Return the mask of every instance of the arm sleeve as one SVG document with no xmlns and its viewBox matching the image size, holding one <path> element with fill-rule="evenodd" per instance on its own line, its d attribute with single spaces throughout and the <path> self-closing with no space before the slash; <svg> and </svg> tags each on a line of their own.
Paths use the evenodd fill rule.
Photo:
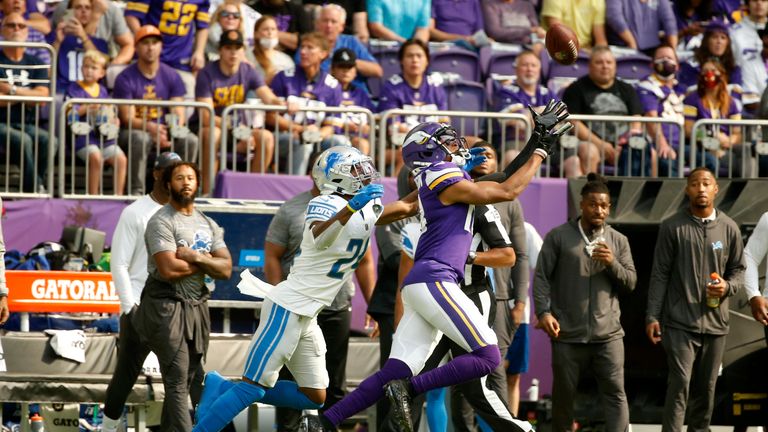
<svg viewBox="0 0 768 432">
<path fill-rule="evenodd" d="M 448 187 L 460 181 L 465 180 L 465 172 L 456 166 L 455 165 L 446 163 L 442 169 L 431 170 L 425 174 L 425 178 L 428 188 L 436 194 L 438 194 Z"/>
<path fill-rule="evenodd" d="M 169 221 L 161 217 L 157 214 L 150 219 L 145 232 L 145 241 L 148 251 L 149 258 L 160 252 L 167 251 L 176 251 L 177 247 L 172 225 Z"/>
<path fill-rule="evenodd" d="M 604 25 L 606 17 L 606 5 L 605 0 L 593 0 L 592 5 L 594 9 L 594 13 L 595 15 L 593 25 Z"/>
<path fill-rule="evenodd" d="M 744 285 L 748 299 L 761 295 L 759 283 L 759 266 L 768 252 L 768 211 L 761 217 L 744 250 L 744 256 L 746 267 L 744 278 Z"/>
<path fill-rule="evenodd" d="M 675 259 L 674 231 L 670 228 L 671 224 L 663 222 L 660 228 L 654 253 L 653 265 L 649 285 L 646 316 L 646 323 L 660 321 L 662 310 Z"/>
<path fill-rule="evenodd" d="M 149 11 L 150 5 L 150 0 L 133 0 L 128 2 L 125 8 L 124 12 L 125 16 L 133 16 L 139 19 L 142 24 L 146 15 Z"/>
<path fill-rule="evenodd" d="M 744 247 L 740 231 L 735 223 L 729 226 L 729 255 L 725 270 L 723 277 L 727 282 L 728 286 L 728 295 L 732 296 L 738 293 L 744 287 L 744 274 L 745 270 Z"/>
<path fill-rule="evenodd" d="M 507 231 L 502 223 L 500 215 L 497 209 L 492 205 L 486 205 L 485 208 L 475 208 L 476 212 L 482 212 L 481 217 L 483 223 L 478 225 L 478 230 L 484 243 L 491 249 L 513 247 Z"/>
<path fill-rule="evenodd" d="M 672 5 L 670 0 L 659 0 L 658 3 L 659 20 L 661 21 L 661 26 L 664 31 L 666 36 L 672 35 L 676 35 L 678 31 L 676 18 L 673 10 Z"/>
<path fill-rule="evenodd" d="M 556 238 L 556 232 L 551 232 L 546 235 L 539 254 L 534 279 L 534 285 L 533 290 L 535 314 L 539 318 L 546 313 L 551 313 L 551 278 L 557 265 L 558 255 L 558 242 Z"/>
<path fill-rule="evenodd" d="M 270 85 L 271 88 L 275 95 L 279 97 L 287 97 L 287 91 L 285 85 L 285 77 L 284 70 L 276 74 Z"/>
<path fill-rule="evenodd" d="M 209 27 L 210 16 L 209 15 L 210 5 L 210 1 L 204 1 L 199 7 L 195 15 L 195 22 L 197 30 L 206 29 Z"/>
<path fill-rule="evenodd" d="M 180 75 L 176 70 L 170 69 L 174 78 L 169 81 L 171 81 L 170 90 L 170 98 L 183 98 L 186 94 L 186 89 Z"/>
<path fill-rule="evenodd" d="M 367 6 L 368 22 L 382 24 L 383 22 L 383 10 L 381 0 L 367 0 Z"/>
<path fill-rule="evenodd" d="M 510 240 L 516 255 L 516 260 L 515 264 L 511 269 L 511 277 L 514 288 L 514 297 L 516 300 L 527 304 L 529 300 L 528 296 L 530 281 L 529 256 L 523 209 L 518 200 L 515 200 L 510 215 Z"/>
<path fill-rule="evenodd" d="M 209 79 L 207 67 L 204 70 L 200 71 L 196 80 L 195 89 L 195 98 L 212 98 L 212 91 L 210 87 L 211 80 Z"/>
<path fill-rule="evenodd" d="M 120 36 L 130 32 L 126 22 L 125 17 L 122 12 L 113 2 L 109 2 L 108 9 L 108 13 L 112 18 L 113 36 Z M 53 30 L 52 33 L 56 33 Z"/>
<path fill-rule="evenodd" d="M 625 83 L 624 90 L 629 103 L 629 115 L 640 115 L 640 116 L 644 114 L 643 108 L 636 90 L 632 85 Z"/>
<path fill-rule="evenodd" d="M 212 240 L 211 251 L 214 251 L 227 248 L 224 238 L 224 232 L 223 228 L 216 223 L 211 217 L 205 216 L 209 224 L 212 231 Z"/>
<path fill-rule="evenodd" d="M 540 14 L 542 18 L 548 16 L 562 21 L 562 14 L 563 6 L 560 0 L 543 0 L 542 10 Z"/>
<path fill-rule="evenodd" d="M 614 259 L 612 264 L 609 269 L 609 273 L 617 284 L 619 292 L 626 294 L 631 292 L 635 289 L 637 280 L 637 275 L 627 238 L 619 233 L 614 233 L 617 234 L 617 249 L 614 253 Z"/>
<path fill-rule="evenodd" d="M 429 27 L 431 16 L 431 1 L 422 1 L 422 8 L 419 10 L 417 20 L 416 18 L 415 24 L 416 28 L 425 28 Z"/>
<path fill-rule="evenodd" d="M 623 10 L 622 0 L 606 0 L 606 17 L 607 25 L 616 33 L 621 33 L 628 29 L 628 27 Z"/>
<path fill-rule="evenodd" d="M 135 223 L 134 216 L 129 212 L 124 212 L 118 222 L 113 235 L 111 245 L 110 269 L 116 290 L 119 298 L 121 311 L 123 313 L 130 311 L 134 304 L 138 303 L 133 294 L 132 285 L 129 270 L 135 248 L 140 247 L 145 247 L 143 243 L 144 239 Z"/>
</svg>

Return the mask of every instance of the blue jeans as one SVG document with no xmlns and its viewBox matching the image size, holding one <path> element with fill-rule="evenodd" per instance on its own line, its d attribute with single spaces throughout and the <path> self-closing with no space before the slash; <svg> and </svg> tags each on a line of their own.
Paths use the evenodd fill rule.
<svg viewBox="0 0 768 432">
<path fill-rule="evenodd" d="M 623 145 L 618 162 L 618 176 L 650 176 L 651 170 L 651 148 L 648 144 L 643 150 L 635 149 L 631 149 L 629 145 Z"/>
<path fill-rule="evenodd" d="M 8 144 L 10 152 L 10 160 L 12 164 L 18 164 L 22 172 L 23 178 L 23 192 L 38 192 L 39 186 L 43 186 L 48 167 L 49 154 L 55 154 L 57 150 L 55 140 L 50 137 L 46 129 L 36 127 L 32 124 L 10 124 L 0 123 L 0 145 Z M 35 146 L 37 140 L 37 156 L 35 152 Z"/>
</svg>

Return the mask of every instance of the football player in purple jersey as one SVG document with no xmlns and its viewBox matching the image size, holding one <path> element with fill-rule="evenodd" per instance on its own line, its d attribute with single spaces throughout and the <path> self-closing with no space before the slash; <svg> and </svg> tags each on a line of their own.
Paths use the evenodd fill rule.
<svg viewBox="0 0 768 432">
<path fill-rule="evenodd" d="M 397 294 L 398 305 L 402 304 L 403 311 L 394 336 L 390 357 L 381 370 L 364 380 L 357 389 L 324 413 L 321 418 L 325 428 L 332 429 L 346 418 L 370 406 L 386 394 L 392 402 L 396 419 L 401 431 L 411 431 L 410 400 L 412 396 L 436 388 L 449 386 L 487 375 L 500 363 L 500 355 L 495 334 L 472 301 L 460 290 L 459 281 L 463 279 L 465 265 L 473 263 L 474 257 L 469 251 L 472 238 L 474 205 L 487 204 L 513 200 L 524 190 L 550 152 L 553 143 L 572 126 L 569 122 L 553 131 L 568 115 L 565 103 L 551 101 L 540 115 L 531 110 L 536 125 L 534 133 L 519 158 L 504 169 L 502 182 L 487 181 L 473 182 L 466 171 L 486 159 L 482 154 L 468 151 L 463 138 L 449 125 L 433 122 L 423 123 L 411 130 L 405 138 L 402 152 L 405 166 L 413 171 L 418 190 L 423 231 L 414 258 L 414 265 Z M 463 348 L 467 354 L 456 357 L 445 365 L 418 375 L 441 332 Z M 520 430 L 530 430 L 530 426 L 520 422 Z"/>
</svg>

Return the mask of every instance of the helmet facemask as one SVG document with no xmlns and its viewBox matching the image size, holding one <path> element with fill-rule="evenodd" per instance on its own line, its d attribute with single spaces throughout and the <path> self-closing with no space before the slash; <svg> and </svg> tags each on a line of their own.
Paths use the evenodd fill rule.
<svg viewBox="0 0 768 432">
<path fill-rule="evenodd" d="M 457 131 L 452 126 L 445 126 L 437 131 L 431 136 L 440 146 L 446 155 L 450 156 L 450 161 L 461 167 L 472 157 L 467 147 L 465 138 L 458 135 Z M 451 146 L 456 146 L 455 150 L 451 150 Z"/>
</svg>

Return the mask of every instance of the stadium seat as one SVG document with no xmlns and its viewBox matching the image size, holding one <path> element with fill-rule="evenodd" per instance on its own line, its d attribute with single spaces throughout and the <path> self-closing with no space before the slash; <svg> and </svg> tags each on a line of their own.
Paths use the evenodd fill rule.
<svg viewBox="0 0 768 432">
<path fill-rule="evenodd" d="M 632 54 L 634 55 L 617 56 L 617 76 L 625 80 L 639 80 L 645 78 L 652 72 L 651 65 L 651 58 L 642 54 Z"/>
<path fill-rule="evenodd" d="M 371 78 L 368 79 L 368 85 L 372 98 L 378 98 L 380 94 L 384 81 L 388 79 L 393 75 L 401 73 L 401 68 L 398 56 L 398 47 L 378 47 L 374 50 L 372 47 L 372 53 L 383 69 L 383 76 L 381 79 Z"/>
<path fill-rule="evenodd" d="M 486 91 L 483 85 L 476 82 L 465 80 L 458 80 L 451 82 L 446 82 L 444 85 L 447 96 L 448 110 L 461 111 L 482 112 L 486 111 Z M 463 135 L 479 135 L 485 121 L 472 118 L 466 118 L 457 117 L 452 122 Z"/>
<path fill-rule="evenodd" d="M 485 68 L 485 75 L 483 76 L 489 77 L 493 74 L 506 75 L 510 75 L 515 74 L 515 62 L 519 53 L 512 51 L 496 51 L 491 53 Z"/>
<path fill-rule="evenodd" d="M 436 51 L 431 52 L 430 67 L 431 72 L 439 72 L 454 73 L 459 75 L 465 80 L 472 81 L 476 83 L 480 82 L 480 70 L 479 57 L 477 53 L 457 47 L 453 47 Z"/>
</svg>

